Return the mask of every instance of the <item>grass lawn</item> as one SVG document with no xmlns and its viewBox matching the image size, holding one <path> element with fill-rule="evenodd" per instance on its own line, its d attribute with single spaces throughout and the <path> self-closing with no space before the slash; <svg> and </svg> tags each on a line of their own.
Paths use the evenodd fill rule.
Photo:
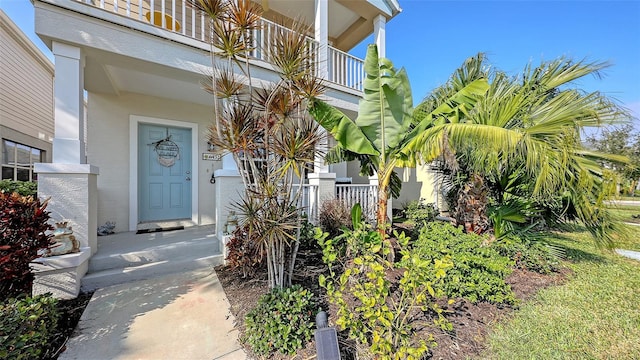
<svg viewBox="0 0 640 360">
<path fill-rule="evenodd" d="M 610 212 L 614 215 L 620 220 L 625 222 L 629 222 L 636 223 L 640 224 L 640 218 L 634 218 L 633 216 L 640 216 L 640 206 L 628 205 L 612 205 L 608 207 Z"/>
<path fill-rule="evenodd" d="M 533 300 L 526 303 L 508 319 L 494 326 L 488 340 L 489 349 L 480 357 L 490 359 L 640 359 L 640 262 L 624 258 L 609 252 L 597 250 L 586 231 L 558 234 L 550 240 L 567 248 L 567 261 L 563 263 L 570 268 L 573 272 L 566 284 L 541 290 Z M 622 242 L 618 247 L 640 249 L 640 234 Z"/>
</svg>

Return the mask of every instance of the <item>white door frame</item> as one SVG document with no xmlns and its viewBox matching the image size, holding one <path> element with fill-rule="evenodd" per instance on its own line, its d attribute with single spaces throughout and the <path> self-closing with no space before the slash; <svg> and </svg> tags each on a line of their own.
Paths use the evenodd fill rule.
<svg viewBox="0 0 640 360">
<path fill-rule="evenodd" d="M 191 129 L 191 138 L 192 147 L 191 151 L 192 167 L 192 197 L 191 202 L 192 206 L 191 215 L 191 219 L 194 224 L 198 224 L 198 220 L 199 216 L 198 211 L 199 206 L 198 202 L 198 198 L 199 191 L 198 186 L 199 182 L 198 165 L 198 124 L 196 123 L 164 119 L 134 115 L 130 115 L 129 138 L 130 153 L 129 164 L 130 181 L 129 182 L 129 231 L 136 231 L 138 223 L 138 138 L 138 127 L 140 123 L 185 128 Z"/>
</svg>

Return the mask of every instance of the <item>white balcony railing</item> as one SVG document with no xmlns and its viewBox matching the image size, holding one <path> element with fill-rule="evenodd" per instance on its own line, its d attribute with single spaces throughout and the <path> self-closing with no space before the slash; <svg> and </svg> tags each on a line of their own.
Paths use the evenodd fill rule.
<svg viewBox="0 0 640 360">
<path fill-rule="evenodd" d="M 209 43 L 210 36 L 208 28 L 209 20 L 205 15 L 194 9 L 184 0 L 75 0 L 83 3 L 136 20 L 154 25 L 179 34 L 204 42 Z M 363 60 L 329 46 L 327 50 L 328 64 L 328 81 L 362 92 L 362 84 L 364 76 Z M 255 58 L 269 62 L 267 49 L 272 49 L 275 31 L 291 31 L 292 30 L 262 18 L 262 27 L 254 33 L 255 49 L 252 54 Z M 313 54 L 310 58 L 312 62 L 316 61 L 319 48 L 318 43 L 309 37 L 310 50 Z M 309 66 L 316 66 L 310 62 Z"/>
<path fill-rule="evenodd" d="M 317 224 L 318 216 L 319 212 L 318 193 L 318 186 L 316 185 L 303 184 L 302 193 L 299 200 L 300 201 L 299 206 L 307 217 L 309 222 L 313 224 Z M 293 190 L 297 192 L 299 185 L 294 185 Z"/>
<path fill-rule="evenodd" d="M 341 85 L 357 90 L 362 91 L 363 87 L 364 71 L 364 64 L 363 60 L 335 48 L 329 46 L 328 53 L 328 80 Z"/>
</svg>

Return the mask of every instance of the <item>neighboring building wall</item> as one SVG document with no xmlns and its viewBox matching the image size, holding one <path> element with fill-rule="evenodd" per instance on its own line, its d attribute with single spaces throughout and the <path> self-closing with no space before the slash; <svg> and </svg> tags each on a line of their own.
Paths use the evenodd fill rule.
<svg viewBox="0 0 640 360">
<path fill-rule="evenodd" d="M 129 158 L 130 154 L 129 133 L 130 115 L 135 115 L 187 122 L 197 123 L 199 128 L 198 141 L 198 152 L 199 156 L 206 151 L 206 133 L 212 117 L 211 108 L 206 106 L 130 93 L 122 93 L 118 96 L 88 93 L 88 163 L 96 166 L 101 170 L 98 179 L 98 225 L 103 224 L 107 221 L 116 221 L 116 231 L 128 231 L 129 217 Z M 200 157 L 198 161 L 199 208 L 200 224 L 211 224 L 215 222 L 215 187 L 210 182 L 212 171 L 221 168 L 220 161 L 205 161 Z"/>
<path fill-rule="evenodd" d="M 0 10 L 0 146 L 6 151 L 2 144 L 2 139 L 44 151 L 44 154 L 38 162 L 51 162 L 51 143 L 54 133 L 54 109 L 53 86 L 54 68 L 51 62 L 8 17 L 5 13 Z M 5 153 L 0 160 L 4 163 Z"/>
<path fill-rule="evenodd" d="M 436 192 L 434 188 L 435 180 L 434 174 L 429 170 L 427 166 L 419 166 L 418 168 L 406 169 L 397 168 L 395 171 L 403 182 L 403 183 L 399 199 L 393 199 L 393 208 L 403 208 L 408 202 L 421 199 L 426 203 L 435 203 L 439 202 Z"/>
</svg>

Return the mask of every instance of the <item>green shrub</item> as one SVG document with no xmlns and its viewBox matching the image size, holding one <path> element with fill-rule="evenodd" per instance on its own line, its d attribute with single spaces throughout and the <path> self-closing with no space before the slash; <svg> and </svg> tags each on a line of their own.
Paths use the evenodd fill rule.
<svg viewBox="0 0 640 360">
<path fill-rule="evenodd" d="M 30 265 L 33 260 L 39 257 L 38 252 L 49 247 L 52 242 L 52 235 L 47 231 L 54 229 L 48 223 L 50 213 L 45 210 L 46 204 L 41 204 L 37 198 L 21 196 L 16 193 L 0 193 L 0 270 L 0 301 L 23 294 L 30 295 L 33 278 Z"/>
<path fill-rule="evenodd" d="M 277 351 L 281 353 L 291 355 L 301 348 L 310 340 L 313 333 L 313 322 L 314 312 L 317 308 L 312 298 L 312 293 L 298 286 L 293 286 L 289 288 L 275 288 L 260 298 L 256 307 L 247 314 L 245 318 L 246 331 L 244 339 L 257 355 L 268 355 Z"/>
<path fill-rule="evenodd" d="M 390 248 L 383 240 L 382 235 L 368 225 L 355 221 L 353 230 L 346 231 L 338 243 L 346 242 L 348 258 L 344 260 L 337 256 L 338 250 L 334 247 L 335 239 L 328 239 L 326 233 L 322 234 L 319 230 L 316 235 L 323 249 L 323 259 L 329 267 L 329 275 L 319 277 L 320 285 L 326 289 L 329 301 L 337 307 L 337 315 L 336 324 L 343 330 L 348 331 L 349 337 L 364 345 L 375 358 L 386 359 L 421 359 L 434 344 L 433 337 L 419 338 L 414 335 L 416 327 L 424 328 L 425 324 L 417 320 L 421 312 L 432 311 L 437 315 L 435 325 L 447 330 L 451 330 L 451 324 L 443 317 L 441 309 L 432 301 L 438 294 L 434 283 L 440 281 L 445 277 L 446 272 L 452 265 L 447 255 L 443 259 L 427 260 L 423 259 L 408 248 L 408 238 L 402 234 L 395 234 L 401 247 L 400 253 L 405 264 L 404 268 L 398 268 L 397 264 L 388 260 Z M 398 279 L 389 274 L 398 274 Z"/>
<path fill-rule="evenodd" d="M 12 298 L 0 305 L 0 359 L 26 360 L 48 358 L 52 357 L 53 349 L 49 348 L 54 336 L 59 316 L 57 309 L 57 300 L 48 295 L 32 297 Z"/>
<path fill-rule="evenodd" d="M 550 253 L 550 249 L 544 244 L 537 242 L 528 242 L 516 237 L 508 237 L 494 242 L 491 246 L 502 255 L 508 257 L 515 262 L 515 267 L 521 269 L 525 269 L 543 274 L 547 274 L 558 271 L 558 267 L 559 263 L 557 258 Z"/>
<path fill-rule="evenodd" d="M 483 245 L 483 237 L 473 233 L 464 233 L 462 229 L 447 223 L 433 222 L 427 224 L 421 231 L 414 245 L 415 252 L 424 259 L 433 261 L 449 255 L 453 262 L 453 268 L 448 271 L 448 275 L 436 286 L 442 286 L 442 290 L 449 298 L 462 297 L 472 302 L 485 301 L 493 303 L 502 303 L 513 304 L 516 300 L 510 286 L 505 283 L 505 278 L 511 273 L 513 262 L 507 257 L 499 254 L 497 250 L 489 246 Z"/>
<path fill-rule="evenodd" d="M 33 197 L 37 196 L 37 182 L 20 181 L 4 180 L 0 180 L 0 192 L 12 193 L 15 192 L 23 196 L 33 196 Z"/>
<path fill-rule="evenodd" d="M 432 222 L 439 213 L 437 209 L 433 203 L 425 203 L 421 201 L 416 200 L 408 203 L 404 211 L 406 218 L 415 225 L 417 231 L 424 226 L 425 223 Z"/>
</svg>

